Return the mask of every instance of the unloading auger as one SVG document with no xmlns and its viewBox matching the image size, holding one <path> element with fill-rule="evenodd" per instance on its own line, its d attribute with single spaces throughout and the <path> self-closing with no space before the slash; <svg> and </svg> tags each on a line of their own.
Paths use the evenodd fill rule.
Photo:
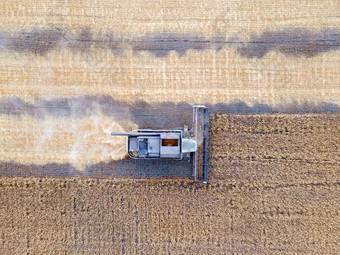
<svg viewBox="0 0 340 255">
<path fill-rule="evenodd" d="M 111 136 L 127 136 L 127 150 L 130 157 L 134 159 L 164 159 L 187 160 L 191 160 L 193 163 L 193 176 L 195 181 L 207 183 L 208 179 L 208 168 L 209 146 L 209 112 L 207 107 L 200 105 L 195 105 L 193 108 L 193 127 L 189 130 L 187 125 L 181 128 L 176 128 L 172 130 L 163 130 L 139 129 L 128 133 L 112 132 Z"/>
</svg>

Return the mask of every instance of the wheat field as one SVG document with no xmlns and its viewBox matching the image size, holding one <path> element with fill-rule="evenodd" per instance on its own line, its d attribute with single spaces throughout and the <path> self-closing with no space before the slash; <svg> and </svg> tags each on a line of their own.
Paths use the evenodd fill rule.
<svg viewBox="0 0 340 255">
<path fill-rule="evenodd" d="M 293 253 L 306 254 L 316 253 L 335 254 L 339 252 L 340 171 L 339 156 L 339 115 L 256 115 L 252 116 L 217 114 L 211 118 L 211 135 L 210 181 L 208 185 L 193 183 L 189 178 L 158 178 L 144 179 L 122 178 L 40 178 L 4 177 L 0 178 L 1 254 L 43 253 L 96 254 L 281 254 Z"/>
<path fill-rule="evenodd" d="M 0 254 L 7 254 L 314 254 L 340 254 L 339 208 L 340 182 L 339 136 L 340 74 L 340 6 L 337 0 L 276 1 L 262 0 L 162 1 L 76 0 L 32 1 L 4 0 L 0 4 Z M 188 164 L 136 163 L 126 160 L 125 139 L 109 137 L 111 131 L 130 131 L 139 128 L 172 128 L 192 123 L 189 108 L 195 104 L 206 104 L 211 107 L 210 124 L 211 144 L 209 185 L 194 184 L 187 174 Z"/>
</svg>

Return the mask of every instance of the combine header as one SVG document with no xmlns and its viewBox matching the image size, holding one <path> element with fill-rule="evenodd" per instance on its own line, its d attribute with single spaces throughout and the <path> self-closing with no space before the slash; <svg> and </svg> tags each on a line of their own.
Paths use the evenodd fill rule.
<svg viewBox="0 0 340 255">
<path fill-rule="evenodd" d="M 112 132 L 111 136 L 127 136 L 127 150 L 130 157 L 136 159 L 164 159 L 187 160 L 192 160 L 193 164 L 193 176 L 195 181 L 207 183 L 208 179 L 209 129 L 209 114 L 207 106 L 193 106 L 193 127 L 189 131 L 187 126 L 180 128 L 176 128 L 172 130 L 163 130 L 139 129 L 129 133 L 122 133 Z"/>
<path fill-rule="evenodd" d="M 197 145 L 196 151 L 194 153 L 194 157 L 193 176 L 195 181 L 200 181 L 207 182 L 208 178 L 207 176 L 208 172 L 208 153 L 209 147 L 208 149 L 209 139 L 209 117 L 208 108 L 204 106 L 193 106 L 193 137 L 196 141 Z"/>
</svg>

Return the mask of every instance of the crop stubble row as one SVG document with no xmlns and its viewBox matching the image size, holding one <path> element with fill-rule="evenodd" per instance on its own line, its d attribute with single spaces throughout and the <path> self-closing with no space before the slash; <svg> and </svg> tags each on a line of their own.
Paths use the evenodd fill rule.
<svg viewBox="0 0 340 255">
<path fill-rule="evenodd" d="M 340 159 L 339 149 L 340 139 L 340 115 L 312 115 L 308 114 L 300 115 L 230 115 L 216 114 L 211 121 L 211 132 L 212 136 L 211 147 L 211 162 L 212 166 L 211 178 L 228 179 L 234 184 L 247 183 L 254 185 L 273 185 L 285 183 L 307 183 L 326 182 L 339 179 Z"/>
</svg>

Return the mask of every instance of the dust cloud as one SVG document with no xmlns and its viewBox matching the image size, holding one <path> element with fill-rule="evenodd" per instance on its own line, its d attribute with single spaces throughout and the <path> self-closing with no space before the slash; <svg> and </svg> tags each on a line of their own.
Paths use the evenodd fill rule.
<svg viewBox="0 0 340 255">
<path fill-rule="evenodd" d="M 123 124 L 98 112 L 83 118 L 58 118 L 47 116 L 43 119 L 37 119 L 27 116 L 23 116 L 19 118 L 8 116 L 0 116 L 0 143 L 2 146 L 0 149 L 0 161 L 13 162 L 28 164 L 36 164 L 41 165 L 51 163 L 56 163 L 61 164 L 66 163 L 70 164 L 78 170 L 84 171 L 86 167 L 101 162 L 108 162 L 112 160 L 119 160 L 126 157 L 126 137 L 112 137 L 109 133 L 113 131 L 124 132 L 137 128 L 137 125 L 129 122 Z"/>
<path fill-rule="evenodd" d="M 132 47 L 134 53 L 144 52 L 148 52 L 157 57 L 168 57 L 172 51 L 176 52 L 181 56 L 185 55 L 189 50 L 197 51 L 212 50 L 218 51 L 225 47 L 231 47 L 236 48 L 236 52 L 242 57 L 253 58 L 261 58 L 271 51 L 279 52 L 284 55 L 298 57 L 306 57 L 310 58 L 326 52 L 338 50 L 340 46 L 340 30 L 335 27 L 324 27 L 321 29 L 311 29 L 307 27 L 290 27 L 282 29 L 268 29 L 259 34 L 251 34 L 249 39 L 240 37 L 237 33 L 230 36 L 222 33 L 218 33 L 211 37 L 208 37 L 204 34 L 194 31 L 187 33 L 182 33 L 167 31 L 161 31 L 153 33 L 149 33 L 139 36 L 131 35 L 123 37 L 116 35 L 115 31 L 97 32 L 90 28 L 82 28 L 77 34 L 64 28 L 48 27 L 33 27 L 29 29 L 17 31 L 16 29 L 7 31 L 0 30 L 0 49 L 7 51 L 22 53 L 31 53 L 35 55 L 46 56 L 49 51 L 66 49 L 70 49 L 73 52 L 80 52 L 89 54 L 94 49 L 98 49 L 107 50 L 117 56 L 124 56 L 125 51 Z"/>
</svg>

